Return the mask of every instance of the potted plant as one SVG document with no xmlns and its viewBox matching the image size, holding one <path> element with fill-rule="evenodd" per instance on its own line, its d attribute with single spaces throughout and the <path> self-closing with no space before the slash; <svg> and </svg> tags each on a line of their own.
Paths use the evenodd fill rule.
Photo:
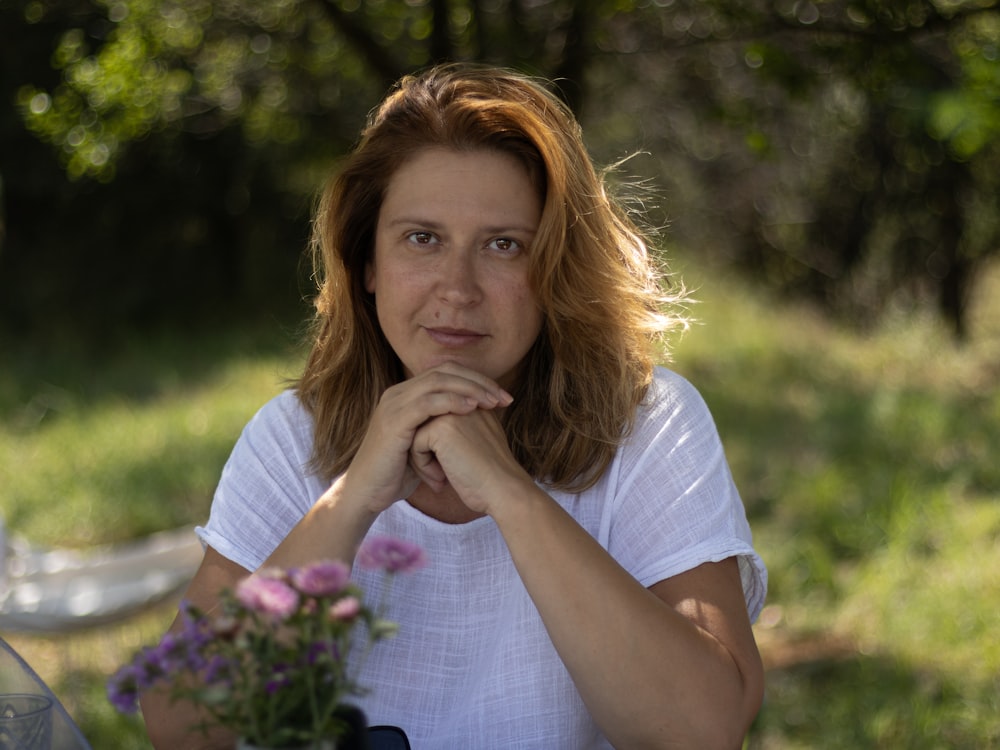
<svg viewBox="0 0 1000 750">
<path fill-rule="evenodd" d="M 362 593 L 350 577 L 350 568 L 340 561 L 322 560 L 291 570 L 263 569 L 222 593 L 218 614 L 212 617 L 185 603 L 181 606 L 183 628 L 167 633 L 158 645 L 141 650 L 108 681 L 108 697 L 116 709 L 124 713 L 136 712 L 140 693 L 164 685 L 173 701 L 184 700 L 201 706 L 206 719 L 200 728 L 224 727 L 235 734 L 244 748 L 333 748 L 347 730 L 345 698 L 364 693 L 355 679 L 366 654 L 378 641 L 392 636 L 398 627 L 383 618 L 385 599 L 374 609 L 365 604 Z M 425 561 L 422 549 L 410 543 L 387 537 L 367 539 L 359 551 L 357 563 L 365 568 L 382 570 L 389 577 L 421 568 Z M 360 658 L 349 663 L 348 654 L 355 648 L 365 649 Z"/>
</svg>

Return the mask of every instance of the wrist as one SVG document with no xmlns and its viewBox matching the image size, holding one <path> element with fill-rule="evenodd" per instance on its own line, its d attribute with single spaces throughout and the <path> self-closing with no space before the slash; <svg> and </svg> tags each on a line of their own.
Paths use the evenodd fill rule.
<svg viewBox="0 0 1000 750">
<path fill-rule="evenodd" d="M 352 488 L 345 475 L 339 476 L 316 502 L 309 514 L 319 521 L 341 557 L 348 562 L 352 561 L 355 552 L 380 512 L 373 509 L 365 496 Z"/>
<path fill-rule="evenodd" d="M 493 494 L 494 500 L 486 511 L 502 530 L 508 527 L 514 528 L 522 524 L 531 522 L 530 518 L 537 509 L 555 501 L 549 495 L 539 488 L 535 482 L 527 478 L 521 481 L 512 481 L 506 484 Z"/>
</svg>

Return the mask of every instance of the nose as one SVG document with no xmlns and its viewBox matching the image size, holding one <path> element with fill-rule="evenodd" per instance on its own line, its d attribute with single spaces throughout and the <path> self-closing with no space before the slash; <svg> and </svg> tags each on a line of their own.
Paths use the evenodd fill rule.
<svg viewBox="0 0 1000 750">
<path fill-rule="evenodd" d="M 479 279 L 478 253 L 474 250 L 454 249 L 444 254 L 439 269 L 439 281 L 438 285 L 440 298 L 450 305 L 457 307 L 465 307 L 476 303 L 483 297 Z"/>
</svg>

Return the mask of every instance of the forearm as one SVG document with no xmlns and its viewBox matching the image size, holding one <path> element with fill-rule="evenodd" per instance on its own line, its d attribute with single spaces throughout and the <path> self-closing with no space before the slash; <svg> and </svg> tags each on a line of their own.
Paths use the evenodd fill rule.
<svg viewBox="0 0 1000 750">
<path fill-rule="evenodd" d="M 529 497 L 503 504 L 493 515 L 505 538 L 518 571 L 543 620 L 555 646 L 596 722 L 616 747 L 738 747 L 748 719 L 741 718 L 754 713 L 756 685 L 746 683 L 732 655 L 718 639 L 638 583 L 597 542 L 548 496 L 534 488 Z"/>
<path fill-rule="evenodd" d="M 338 559 L 352 565 L 358 547 L 378 514 L 369 511 L 359 499 L 359 495 L 352 487 L 349 476 L 345 474 L 337 479 L 274 550 L 264 563 L 265 567 L 291 568 L 321 559 Z"/>
<path fill-rule="evenodd" d="M 207 718 L 197 705 L 185 702 L 170 702 L 169 697 L 162 691 L 153 691 L 141 697 L 141 704 L 147 732 L 152 745 L 157 750 L 175 750 L 180 747 L 189 750 L 233 750 L 237 739 L 229 732 L 219 729 L 203 732 L 196 728 Z"/>
<path fill-rule="evenodd" d="M 235 736 L 220 727 L 206 732 L 199 729 L 208 723 L 210 716 L 203 707 L 188 701 L 175 701 L 171 699 L 169 686 L 161 685 L 140 695 L 140 704 L 147 733 L 154 748 L 158 750 L 175 750 L 180 747 L 189 750 L 233 750 L 236 740 Z M 168 632 L 178 633 L 182 628 L 182 618 L 178 615 Z"/>
</svg>

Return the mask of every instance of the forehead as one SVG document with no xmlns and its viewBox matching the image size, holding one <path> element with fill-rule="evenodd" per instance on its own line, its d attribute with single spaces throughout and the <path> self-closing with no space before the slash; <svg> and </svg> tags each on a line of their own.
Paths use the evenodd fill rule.
<svg viewBox="0 0 1000 750">
<path fill-rule="evenodd" d="M 523 219 L 529 215 L 537 225 L 541 207 L 540 195 L 526 166 L 516 157 L 504 152 L 485 149 L 463 150 L 428 148 L 417 152 L 397 168 L 386 186 L 381 213 L 411 212 L 421 210 L 468 211 L 518 215 Z"/>
</svg>

